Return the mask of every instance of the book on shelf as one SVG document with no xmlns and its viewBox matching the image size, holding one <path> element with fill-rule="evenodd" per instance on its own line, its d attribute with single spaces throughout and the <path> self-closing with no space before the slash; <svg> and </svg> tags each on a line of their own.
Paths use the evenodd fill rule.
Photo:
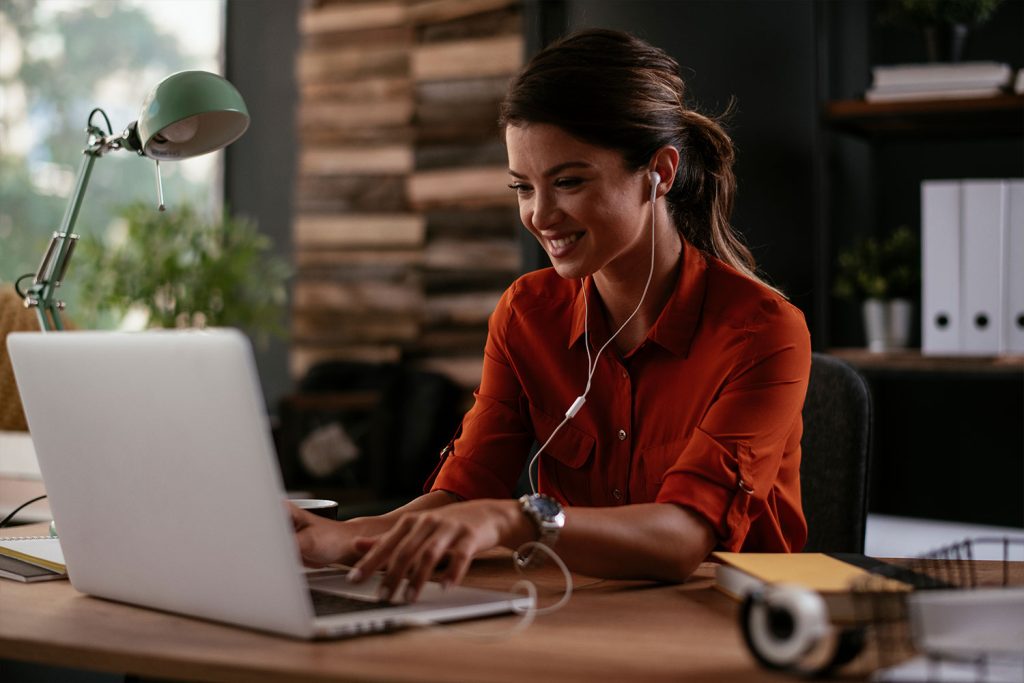
<svg viewBox="0 0 1024 683">
<path fill-rule="evenodd" d="M 712 557 L 722 563 L 716 570 L 716 588 L 734 599 L 741 600 L 767 585 L 788 584 L 801 586 L 820 594 L 827 605 L 831 620 L 838 622 L 858 621 L 857 586 L 866 586 L 874 568 L 888 565 L 863 555 L 811 553 L 747 553 L 715 552 Z M 896 594 L 909 590 L 908 585 L 895 580 L 880 580 L 870 585 L 876 590 L 883 588 Z"/>
<path fill-rule="evenodd" d="M 976 99 L 995 97 L 1003 94 L 1003 89 L 999 87 L 986 87 L 976 88 L 940 89 L 881 90 L 871 89 L 865 92 L 865 100 L 869 102 L 887 102 L 933 100 Z"/>
<path fill-rule="evenodd" d="M 965 62 L 961 63 L 914 64 L 874 67 L 873 72 L 873 84 L 865 94 L 865 100 L 874 102 L 932 99 L 965 99 L 998 96 L 1012 83 L 1013 71 L 1007 64 L 992 62 Z"/>
<path fill-rule="evenodd" d="M 872 69 L 874 87 L 885 88 L 930 85 L 936 87 L 944 87 L 951 83 L 967 83 L 979 86 L 1001 86 L 1009 82 L 1013 72 L 1008 64 L 992 62 L 962 62 L 958 63 L 905 64 L 901 65 L 877 66 Z"/>
<path fill-rule="evenodd" d="M 0 577 L 25 582 L 33 582 L 66 578 L 67 574 L 62 551 L 57 538 L 39 536 L 35 537 L 0 538 Z"/>
</svg>

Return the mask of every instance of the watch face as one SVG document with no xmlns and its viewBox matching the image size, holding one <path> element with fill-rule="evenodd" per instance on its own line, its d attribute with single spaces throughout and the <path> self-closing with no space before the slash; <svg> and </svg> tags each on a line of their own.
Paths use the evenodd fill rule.
<svg viewBox="0 0 1024 683">
<path fill-rule="evenodd" d="M 535 508 L 542 517 L 547 518 L 554 518 L 561 510 L 561 505 L 549 497 L 536 496 L 532 502 Z"/>
</svg>

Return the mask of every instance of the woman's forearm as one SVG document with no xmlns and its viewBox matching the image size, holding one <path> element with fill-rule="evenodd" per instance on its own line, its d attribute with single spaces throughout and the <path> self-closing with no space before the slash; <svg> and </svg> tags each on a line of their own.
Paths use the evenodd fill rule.
<svg viewBox="0 0 1024 683">
<path fill-rule="evenodd" d="M 686 509 L 670 504 L 651 503 L 612 508 L 566 507 L 566 524 L 554 549 L 573 571 L 604 578 L 643 578 L 670 581 L 682 581 L 690 575 L 712 550 L 715 544 L 714 534 L 705 521 Z"/>
</svg>

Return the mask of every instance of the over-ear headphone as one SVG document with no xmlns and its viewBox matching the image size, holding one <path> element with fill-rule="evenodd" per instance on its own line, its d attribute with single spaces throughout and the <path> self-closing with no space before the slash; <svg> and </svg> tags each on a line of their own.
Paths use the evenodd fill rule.
<svg viewBox="0 0 1024 683">
<path fill-rule="evenodd" d="M 755 658 L 767 668 L 812 676 L 822 676 L 853 660 L 864 649 L 865 633 L 862 627 L 845 628 L 831 623 L 827 606 L 820 594 L 800 586 L 785 584 L 774 584 L 749 593 L 744 600 L 740 613 L 740 623 L 745 642 Z"/>
<path fill-rule="evenodd" d="M 656 199 L 657 195 L 657 188 L 661 181 L 661 175 L 656 171 L 651 171 L 649 175 L 650 176 L 651 184 L 650 199 L 653 203 Z"/>
</svg>

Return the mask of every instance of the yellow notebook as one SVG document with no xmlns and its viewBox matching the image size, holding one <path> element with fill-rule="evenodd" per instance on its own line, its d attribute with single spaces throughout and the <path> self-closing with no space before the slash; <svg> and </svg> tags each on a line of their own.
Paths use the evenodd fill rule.
<svg viewBox="0 0 1024 683">
<path fill-rule="evenodd" d="M 817 592 L 824 598 L 833 621 L 857 621 L 865 607 L 854 598 L 856 583 L 866 581 L 871 574 L 868 570 L 822 553 L 747 553 L 715 552 L 712 557 L 723 564 L 716 569 L 716 588 L 736 599 L 742 600 L 749 594 L 768 584 L 796 584 Z M 883 579 L 871 581 L 871 590 L 899 593 L 911 589 L 908 585 L 892 579 Z"/>
<path fill-rule="evenodd" d="M 766 584 L 779 583 L 789 583 L 798 584 L 820 592 L 841 592 L 849 590 L 853 582 L 869 575 L 866 570 L 822 553 L 747 553 L 717 552 L 712 555 L 724 564 L 734 567 Z"/>
<path fill-rule="evenodd" d="M 60 573 L 67 573 L 62 550 L 58 538 L 40 536 L 38 537 L 0 538 L 0 554 Z"/>
</svg>

